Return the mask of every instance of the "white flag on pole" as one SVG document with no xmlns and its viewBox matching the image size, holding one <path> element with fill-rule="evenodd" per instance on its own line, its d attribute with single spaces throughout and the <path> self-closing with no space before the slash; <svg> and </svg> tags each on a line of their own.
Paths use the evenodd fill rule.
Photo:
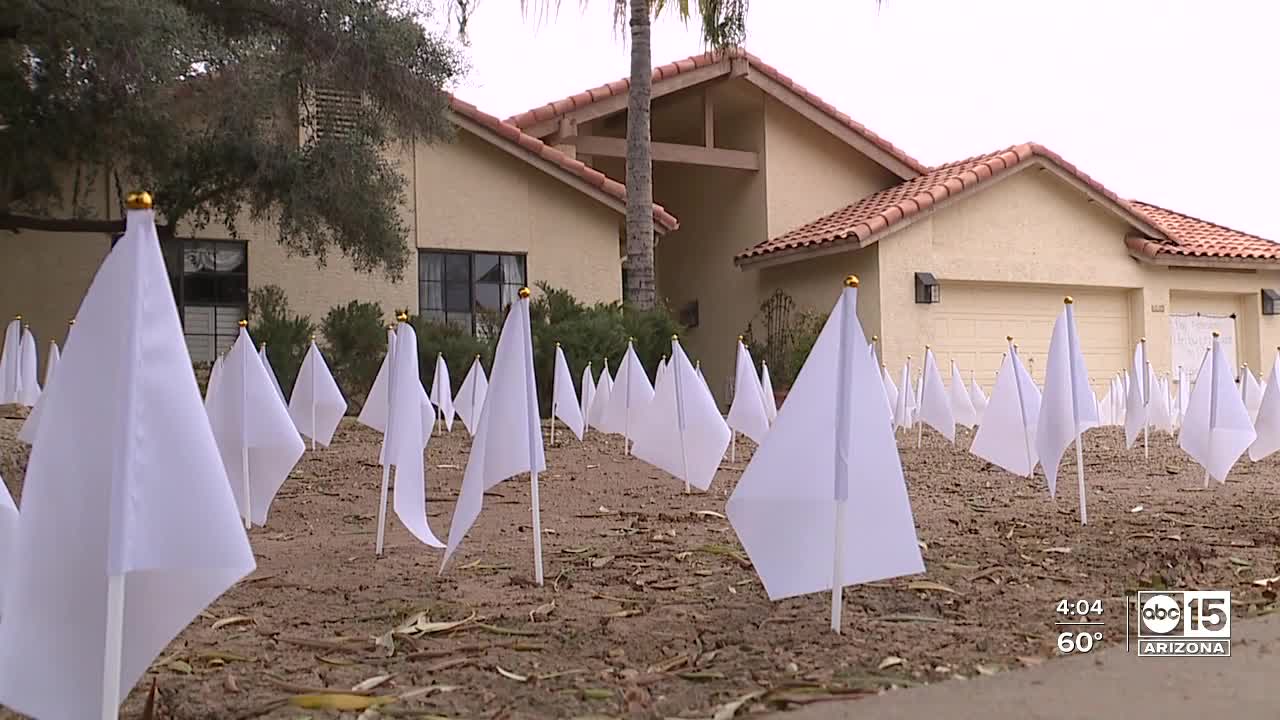
<svg viewBox="0 0 1280 720">
<path fill-rule="evenodd" d="M 290 397 L 289 414 L 302 435 L 323 446 L 328 447 L 339 424 L 347 409 L 348 405 L 329 369 L 313 337 L 302 363 Z"/>
<path fill-rule="evenodd" d="M 588 362 L 582 373 L 580 395 L 580 413 L 583 419 L 584 433 L 589 424 L 590 411 L 593 403 L 595 392 L 595 379 L 593 375 L 591 362 Z"/>
<path fill-rule="evenodd" d="M 0 405 L 18 403 L 22 384 L 21 357 L 22 323 L 21 316 L 17 316 L 6 326 L 3 348 L 0 352 Z"/>
<path fill-rule="evenodd" d="M 393 508 L 401 522 L 418 540 L 431 547 L 439 548 L 444 546 L 430 528 L 427 516 L 427 501 L 425 485 L 424 453 L 430 437 L 430 422 L 423 414 L 430 404 L 424 405 L 418 363 L 418 343 L 412 323 L 398 322 L 393 358 L 390 367 L 389 406 L 384 441 L 385 463 L 395 469 Z"/>
<path fill-rule="evenodd" d="M 47 388 L 56 370 L 56 366 L 60 359 L 60 350 L 56 341 L 51 341 L 46 363 L 46 369 L 44 379 L 44 386 Z"/>
<path fill-rule="evenodd" d="M 977 412 L 973 404 L 968 388 L 964 382 L 959 367 L 953 359 L 951 365 L 951 384 L 949 389 L 951 404 L 955 422 L 971 430 L 978 422 Z"/>
<path fill-rule="evenodd" d="M 1173 411 L 1170 405 L 1168 389 L 1161 378 L 1156 377 L 1153 370 L 1150 382 L 1151 394 L 1148 405 L 1148 417 L 1150 428 L 1172 434 L 1174 419 Z"/>
<path fill-rule="evenodd" d="M 1207 471 L 1206 486 L 1210 477 L 1224 484 L 1231 468 L 1257 437 L 1248 415 L 1248 411 L 1235 386 L 1232 369 L 1215 331 L 1211 347 L 1198 372 L 1189 403 L 1188 412 L 1179 436 L 1179 446 Z"/>
<path fill-rule="evenodd" d="M 1256 377 L 1246 363 L 1241 368 L 1240 377 L 1242 398 L 1249 412 L 1251 419 L 1256 419 L 1260 409 L 1263 394 L 1263 390 Z"/>
<path fill-rule="evenodd" d="M 633 344 L 629 341 L 628 347 L 611 388 L 600 428 L 604 432 L 623 435 L 628 440 L 634 439 L 630 430 L 635 426 L 642 411 L 653 398 L 653 390 L 648 377 L 634 350 Z"/>
<path fill-rule="evenodd" d="M 227 355 L 209 409 L 208 417 L 238 506 L 243 517 L 260 526 L 265 525 L 270 503 L 304 452 L 304 445 L 288 414 L 287 408 L 276 394 L 266 368 L 254 351 L 251 339 L 242 321 L 239 336 Z"/>
<path fill-rule="evenodd" d="M 1125 418 L 1125 440 L 1127 448 L 1133 448 L 1138 437 L 1149 425 L 1149 364 L 1146 359 L 1145 339 L 1139 342 L 1136 347 L 1126 389 Z"/>
<path fill-rule="evenodd" d="M 932 427 L 953 443 L 955 439 L 955 419 L 952 412 L 951 402 L 940 374 L 935 357 L 930 348 L 926 346 L 920 391 L 921 395 L 919 418 L 922 422 Z"/>
<path fill-rule="evenodd" d="M 219 354 L 212 366 L 206 385 L 204 404 L 207 412 L 213 404 L 223 367 L 223 355 Z"/>
<path fill-rule="evenodd" d="M 488 387 L 488 379 L 483 368 L 480 356 L 477 354 L 453 402 L 456 414 L 462 419 L 465 427 L 470 434 L 474 435 Z"/>
<path fill-rule="evenodd" d="M 1088 522 L 1082 456 L 1082 433 L 1098 425 L 1097 409 L 1089 382 L 1088 373 L 1077 335 L 1071 298 L 1067 298 L 1062 312 L 1055 323 L 1045 367 L 1045 386 L 1038 416 L 1035 449 L 1047 478 L 1050 497 L 1055 497 L 1057 474 L 1062 456 L 1071 443 L 1076 443 L 1079 502 L 1082 525 Z"/>
<path fill-rule="evenodd" d="M 1040 406 L 1040 395 L 1022 365 L 1010 338 L 1009 349 L 1005 355 L 981 423 L 970 448 L 970 452 L 1016 475 L 1031 477 L 1038 460 L 1034 447 Z"/>
<path fill-rule="evenodd" d="M 910 429 L 914 424 L 914 412 L 918 406 L 915 390 L 912 383 L 911 374 L 911 358 L 908 356 L 902 370 L 898 392 L 897 402 L 894 413 L 894 424 L 897 429 Z"/>
<path fill-rule="evenodd" d="M 1249 456 L 1252 461 L 1259 461 L 1280 449 L 1280 349 L 1278 347 L 1266 387 L 1263 393 L 1255 423 L 1256 439 L 1249 449 Z"/>
<path fill-rule="evenodd" d="M 772 600 L 832 589 L 833 629 L 839 630 L 842 586 L 923 572 L 924 568 L 895 439 L 880 409 L 861 400 L 879 392 L 880 377 L 856 316 L 856 279 L 850 278 L 802 367 L 775 424 L 748 464 L 727 504 L 726 513 Z"/>
<path fill-rule="evenodd" d="M 524 472 L 530 472 L 536 583 L 542 584 L 543 578 L 538 473 L 545 471 L 546 466 L 533 365 L 528 290 L 522 287 L 519 299 L 512 303 L 505 319 L 495 353 L 489 389 L 464 473 L 461 491 L 453 514 L 447 547 L 441 567 L 442 571 L 481 512 L 484 492 L 510 477 Z"/>
<path fill-rule="evenodd" d="M 881 367 L 882 385 L 886 399 L 889 404 L 889 414 L 892 427 L 899 399 L 899 390 L 889 374 L 886 366 L 882 364 Z"/>
<path fill-rule="evenodd" d="M 552 417 L 560 419 L 574 434 L 577 439 L 582 440 L 584 429 L 584 424 L 577 394 L 567 362 L 561 347 L 557 342 L 555 348 L 552 407 Z"/>
<path fill-rule="evenodd" d="M 41 404 L 37 403 L 33 408 L 20 429 L 18 435 L 19 440 L 29 445 L 33 444 L 43 413 Z M 47 394 L 49 386 L 52 381 L 60 355 L 59 349 L 56 343 L 51 341 L 51 346 L 46 368 L 44 389 L 42 393 L 42 397 Z M 74 327 L 74 320 L 69 325 L 67 340 L 69 341 L 71 333 L 70 327 Z"/>
<path fill-rule="evenodd" d="M 379 463 L 385 465 L 387 421 L 390 410 L 391 379 L 390 374 L 396 341 L 396 331 L 392 328 L 388 328 L 388 349 L 358 417 L 357 421 L 364 425 L 384 434 L 383 448 L 380 454 Z M 416 385 L 422 418 L 421 425 L 423 434 L 422 447 L 426 446 L 433 426 L 435 409 L 419 379 Z"/>
<path fill-rule="evenodd" d="M 769 428 L 769 421 L 763 398 L 763 392 L 749 352 L 740 336 L 738 340 L 736 356 L 735 383 L 733 397 L 728 413 L 727 422 L 730 428 L 749 437 L 758 444 L 762 441 Z"/>
<path fill-rule="evenodd" d="M 602 371 L 597 384 L 593 392 L 588 418 L 588 425 L 602 432 L 609 432 L 604 427 L 604 417 L 612 394 L 613 380 L 610 374 L 607 357 L 605 358 Z"/>
<path fill-rule="evenodd" d="M 455 412 L 452 400 L 452 392 L 448 368 L 442 353 L 438 353 L 436 361 L 435 370 L 430 397 L 430 401 L 437 409 L 444 422 L 446 430 L 451 431 Z"/>
<path fill-rule="evenodd" d="M 767 362 L 762 359 L 761 366 L 761 376 L 760 383 L 767 417 L 771 425 L 776 420 L 778 409 Z M 702 378 L 699 367 L 699 377 Z"/>
<path fill-rule="evenodd" d="M 283 405 L 288 409 L 288 401 L 283 393 L 282 389 L 275 372 L 271 365 L 266 352 L 266 343 L 262 343 L 259 350 L 259 359 L 263 366 L 274 390 Z"/>
<path fill-rule="evenodd" d="M 17 402 L 21 405 L 32 407 L 36 405 L 41 393 L 41 388 L 38 382 L 38 352 L 36 340 L 28 327 L 24 327 L 20 344 L 21 369 L 20 388 Z"/>
<path fill-rule="evenodd" d="M 0 477 L 0 617 L 3 617 L 4 603 L 4 596 L 9 580 L 9 573 L 11 562 L 9 555 L 16 537 L 19 514 L 18 509 L 2 477 Z"/>
<path fill-rule="evenodd" d="M 658 382 L 653 400 L 643 411 L 633 432 L 635 441 L 632 451 L 635 456 L 685 482 L 687 490 L 690 486 L 707 491 L 730 442 L 731 432 L 705 383 L 701 381 L 677 339 L 673 338 L 671 358 L 667 369 Z"/>
<path fill-rule="evenodd" d="M 79 309 L 75 342 L 67 345 L 28 464 L 19 525 L 12 544 L 0 630 L 0 703 L 21 714 L 55 720 L 109 717 L 161 650 L 211 602 L 256 567 L 197 388 L 150 210 L 129 210 L 125 233 L 102 263 Z"/>
<path fill-rule="evenodd" d="M 984 414 L 988 404 L 988 398 L 980 385 L 976 382 L 976 372 L 971 371 L 971 377 L 969 393 L 971 402 L 975 412 L 976 424 L 980 425 Z"/>
</svg>

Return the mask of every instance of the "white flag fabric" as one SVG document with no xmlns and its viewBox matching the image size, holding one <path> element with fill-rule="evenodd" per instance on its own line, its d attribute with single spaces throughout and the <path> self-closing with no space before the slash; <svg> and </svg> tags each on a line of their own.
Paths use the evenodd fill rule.
<svg viewBox="0 0 1280 720">
<path fill-rule="evenodd" d="M 879 374 L 856 316 L 856 288 L 845 288 L 801 369 L 774 426 L 751 459 L 728 502 L 726 513 L 772 600 L 833 589 L 838 547 L 841 561 L 838 570 L 840 586 L 858 584 L 925 571 L 894 435 L 878 407 L 861 400 L 881 391 Z M 838 508 L 842 504 L 846 513 L 840 536 L 836 536 Z"/>
<path fill-rule="evenodd" d="M 75 343 L 69 343 L 45 402 L 45 415 L 27 465 L 20 521 L 13 541 L 0 624 L 0 703 L 19 713 L 47 720 L 73 720 L 102 717 L 109 589 L 115 576 L 123 589 L 119 691 L 123 699 L 162 649 L 211 602 L 256 567 L 201 401 L 150 211 L 128 211 L 125 233 L 102 263 L 79 309 Z"/>
<path fill-rule="evenodd" d="M 664 355 L 660 360 L 655 373 L 654 383 L 655 387 L 657 383 L 669 369 L 667 357 Z"/>
<path fill-rule="evenodd" d="M 1263 391 L 1256 377 L 1246 363 L 1241 369 L 1240 373 L 1242 398 L 1250 414 L 1251 419 L 1256 419 L 1261 406 Z"/>
<path fill-rule="evenodd" d="M 455 412 L 462 420 L 467 431 L 471 434 L 475 434 L 480 412 L 488 389 L 488 379 L 483 368 L 480 356 L 477 355 L 453 401 Z"/>
<path fill-rule="evenodd" d="M 259 359 L 264 368 L 274 390 L 283 405 L 288 409 L 288 402 L 282 390 L 275 372 L 270 363 L 266 351 L 266 344 L 262 343 L 258 353 Z"/>
<path fill-rule="evenodd" d="M 490 385 L 468 460 L 449 532 L 448 544 L 441 567 L 442 571 L 481 512 L 484 492 L 510 477 L 525 472 L 543 472 L 546 467 L 532 354 L 529 302 L 527 296 L 512 303 L 502 327 L 491 371 Z"/>
<path fill-rule="evenodd" d="M 56 341 L 50 341 L 50 346 L 47 358 L 44 380 L 44 386 L 47 388 L 56 370 L 56 366 L 60 359 L 60 350 Z"/>
<path fill-rule="evenodd" d="M 673 339 L 671 359 L 667 369 L 658 382 L 653 400 L 645 409 L 633 431 L 635 443 L 632 449 L 634 456 L 703 491 L 708 489 L 731 440 L 731 431 L 706 385 L 698 378 L 697 373 L 677 340 Z"/>
<path fill-rule="evenodd" d="M 888 372 L 887 367 L 882 365 L 881 369 L 882 385 L 886 398 L 890 406 L 890 417 L 892 426 L 896 413 L 896 408 L 898 403 L 899 393 L 898 389 Z"/>
<path fill-rule="evenodd" d="M 581 378 L 580 403 L 580 412 L 583 420 L 584 428 L 584 432 L 589 423 L 590 414 L 595 394 L 595 385 L 596 381 L 593 375 L 591 362 L 589 362 L 584 369 Z"/>
<path fill-rule="evenodd" d="M 952 410 L 955 422 L 971 430 L 978 422 L 977 412 L 970 397 L 969 391 L 964 382 L 959 368 L 954 359 L 951 363 L 951 384 L 949 390 Z"/>
<path fill-rule="evenodd" d="M 761 373 L 760 384 L 767 417 L 770 425 L 776 420 L 778 409 L 767 362 L 762 360 L 761 365 Z M 697 369 L 699 377 L 702 377 L 699 366 Z M 705 378 L 703 382 L 705 386 Z"/>
<path fill-rule="evenodd" d="M 1011 344 L 1009 350 L 1005 355 L 981 423 L 970 448 L 970 452 L 1016 475 L 1031 477 L 1038 460 L 1035 449 L 1038 416 L 1040 408 L 1040 397 Z"/>
<path fill-rule="evenodd" d="M 41 404 L 37 403 L 23 423 L 18 434 L 18 439 L 29 445 L 33 444 L 43 413 Z M 47 393 L 58 363 L 60 359 L 60 353 L 56 342 L 51 341 L 49 354 L 46 367 L 44 389 L 42 393 L 42 397 Z M 68 333 L 68 341 L 71 333 L 69 328 Z"/>
<path fill-rule="evenodd" d="M 253 349 L 253 342 L 243 325 L 236 341 L 226 356 L 216 391 L 208 408 L 208 415 L 237 505 L 243 515 L 259 526 L 265 525 L 270 504 L 305 450 L 304 444 L 288 413 L 288 409 L 276 394 L 266 368 Z"/>
<path fill-rule="evenodd" d="M 1126 391 L 1125 424 L 1126 448 L 1132 448 L 1143 431 L 1149 424 L 1149 363 L 1146 357 L 1145 342 L 1140 342 L 1136 345 L 1132 366 L 1130 370 Z"/>
<path fill-rule="evenodd" d="M 215 398 L 223 367 L 223 355 L 218 355 L 211 369 L 209 377 L 207 381 L 204 402 L 207 411 Z"/>
<path fill-rule="evenodd" d="M 7 586 L 11 561 L 8 554 L 11 550 L 16 537 L 19 514 L 17 507 L 2 477 L 0 477 L 0 613 L 4 612 L 4 596 Z"/>
<path fill-rule="evenodd" d="M 1225 482 L 1231 468 L 1243 453 L 1257 438 L 1244 403 L 1235 387 L 1232 368 L 1216 337 L 1201 366 L 1189 403 L 1188 412 L 1179 436 L 1179 446 L 1208 471 L 1209 476 L 1221 483 Z"/>
<path fill-rule="evenodd" d="M 695 365 L 696 372 L 703 383 L 707 387 L 709 392 L 709 386 L 701 369 L 699 360 Z"/>
<path fill-rule="evenodd" d="M 918 407 L 916 393 L 912 385 L 910 364 L 910 358 L 908 358 L 901 373 L 901 384 L 899 388 L 897 402 L 894 413 L 894 423 L 896 428 L 908 429 L 914 425 L 914 411 Z"/>
<path fill-rule="evenodd" d="M 579 440 L 583 440 L 584 424 L 578 397 L 568 365 L 562 349 L 557 342 L 555 349 L 552 407 L 552 416 L 564 422 Z"/>
<path fill-rule="evenodd" d="M 980 385 L 976 382 L 976 373 L 971 373 L 970 391 L 969 391 L 971 403 L 975 411 L 976 423 L 980 425 L 984 414 L 988 404 L 988 398 Z"/>
<path fill-rule="evenodd" d="M 1278 349 L 1263 394 L 1255 423 L 1256 439 L 1249 449 L 1249 456 L 1252 461 L 1259 461 L 1280 449 L 1280 349 Z"/>
<path fill-rule="evenodd" d="M 628 347 L 609 393 L 608 402 L 604 412 L 600 429 L 605 432 L 613 434 L 620 434 L 629 439 L 634 439 L 630 431 L 638 421 L 641 413 L 653 397 L 653 390 L 647 375 L 634 350 L 633 344 L 629 342 Z"/>
<path fill-rule="evenodd" d="M 1114 424 L 1114 382 L 1108 389 L 1102 400 L 1099 404 L 1099 424 L 1103 426 L 1109 426 Z"/>
<path fill-rule="evenodd" d="M 428 420 L 424 412 L 432 406 L 424 403 L 418 363 L 418 346 L 415 330 L 409 322 L 399 322 L 389 376 L 389 404 L 384 441 L 384 462 L 395 470 L 393 509 L 403 525 L 420 541 L 431 547 L 440 548 L 444 545 L 431 530 L 427 517 L 427 500 L 425 486 L 424 452 L 429 441 L 433 420 Z"/>
<path fill-rule="evenodd" d="M 396 344 L 396 332 L 388 329 L 388 349 L 358 417 L 356 421 L 385 435 L 378 463 L 385 465 L 387 420 L 390 409 L 391 379 L 390 373 Z M 422 447 L 426 446 L 435 422 L 435 409 L 419 379 L 416 385 L 422 418 L 421 425 L 423 434 Z"/>
<path fill-rule="evenodd" d="M 921 383 L 921 397 L 919 415 L 920 420 L 932 427 L 953 443 L 955 439 L 955 420 L 952 410 L 951 402 L 937 366 L 936 358 L 930 349 L 926 348 Z"/>
<path fill-rule="evenodd" d="M 339 424 L 347 409 L 348 405 L 329 369 L 316 343 L 312 340 L 298 373 L 289 401 L 289 414 L 301 434 L 323 446 L 328 447 Z"/>
<path fill-rule="evenodd" d="M 1152 390 L 1150 400 L 1148 404 L 1148 418 L 1150 425 L 1154 430 L 1162 431 L 1173 434 L 1174 416 L 1169 397 L 1168 389 L 1162 378 L 1154 377 L 1153 371 L 1150 386 Z"/>
<path fill-rule="evenodd" d="M 442 353 L 437 353 L 435 370 L 430 397 L 430 401 L 437 409 L 439 413 L 443 418 L 446 430 L 451 431 L 455 412 L 452 401 L 452 392 L 448 368 Z"/>
<path fill-rule="evenodd" d="M 1071 306 L 1067 305 L 1059 315 L 1054 327 L 1045 368 L 1045 384 L 1038 415 L 1036 440 L 1034 448 L 1046 475 L 1050 497 L 1056 497 L 1056 482 L 1060 461 L 1065 451 L 1083 432 L 1098 425 L 1097 408 L 1094 401 L 1083 354 L 1080 347 Z"/>
<path fill-rule="evenodd" d="M 20 386 L 17 403 L 21 405 L 32 407 L 36 405 L 41 393 L 41 388 L 38 382 L 38 356 L 36 339 L 29 329 L 24 327 L 20 344 L 21 371 Z"/>
<path fill-rule="evenodd" d="M 1185 368 L 1180 366 L 1178 370 L 1177 404 L 1178 412 L 1178 423 L 1180 427 L 1188 407 L 1191 390 L 1191 379 Z"/>
<path fill-rule="evenodd" d="M 756 374 L 753 361 L 744 343 L 739 339 L 737 346 L 734 393 L 727 417 L 728 426 L 733 430 L 742 433 L 758 444 L 762 441 L 770 425 L 763 399 L 763 392 Z"/>
<path fill-rule="evenodd" d="M 604 366 L 593 394 L 588 420 L 589 425 L 603 432 L 609 432 L 604 427 L 605 413 L 610 402 L 613 385 L 613 379 L 610 374 L 607 357 L 604 362 Z"/>
<path fill-rule="evenodd" d="M 21 352 L 22 326 L 20 318 L 16 318 L 7 324 L 4 340 L 3 348 L 0 352 L 0 405 L 18 403 L 22 382 L 21 365 Z"/>
</svg>

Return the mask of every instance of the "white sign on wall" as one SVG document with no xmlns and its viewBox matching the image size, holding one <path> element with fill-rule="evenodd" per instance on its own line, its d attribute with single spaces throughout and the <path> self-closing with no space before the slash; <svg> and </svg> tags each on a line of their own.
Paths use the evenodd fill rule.
<svg viewBox="0 0 1280 720">
<path fill-rule="evenodd" d="M 1213 331 L 1219 332 L 1221 345 L 1227 359 L 1234 363 L 1237 357 L 1236 334 L 1236 319 L 1230 316 L 1194 313 L 1170 315 L 1172 346 L 1172 366 L 1170 370 L 1175 376 L 1179 366 L 1184 367 L 1190 378 L 1194 379 L 1205 356 L 1205 352 L 1211 345 Z"/>
</svg>

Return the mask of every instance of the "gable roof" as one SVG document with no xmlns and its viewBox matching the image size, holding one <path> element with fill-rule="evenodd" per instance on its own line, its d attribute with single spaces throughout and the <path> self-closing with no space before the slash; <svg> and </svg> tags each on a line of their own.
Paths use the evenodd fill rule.
<svg viewBox="0 0 1280 720">
<path fill-rule="evenodd" d="M 451 96 L 450 102 L 455 124 L 492 142 L 516 157 L 556 177 L 576 189 L 596 198 L 625 214 L 626 190 L 624 186 L 585 164 L 525 133 L 517 127 L 479 110 L 476 106 Z M 659 232 L 673 231 L 679 227 L 678 220 L 661 206 L 655 203 L 653 209 L 655 225 Z"/>
<path fill-rule="evenodd" d="M 700 82 L 735 73 L 734 61 L 745 64 L 738 72 L 743 72 L 746 79 L 775 97 L 789 95 L 845 131 L 850 131 L 869 145 L 872 150 L 883 154 L 882 158 L 873 158 L 904 179 L 928 172 L 928 168 L 902 150 L 826 102 L 772 66 L 741 48 L 718 52 L 708 52 L 654 68 L 652 78 L 656 92 L 662 83 L 671 83 L 696 75 L 703 78 Z M 625 98 L 631 85 L 628 77 L 538 107 L 508 118 L 507 123 L 526 130 L 614 98 Z"/>
<path fill-rule="evenodd" d="M 1162 242 L 1136 236 L 1126 237 L 1126 243 L 1132 252 L 1144 258 L 1178 264 L 1180 259 L 1197 258 L 1214 262 L 1227 262 L 1234 261 L 1255 262 L 1280 261 L 1280 244 L 1263 238 L 1140 201 L 1131 201 L 1132 205 L 1165 229 L 1170 241 Z"/>
<path fill-rule="evenodd" d="M 1052 151 L 1036 143 L 1025 143 L 1002 150 L 939 166 L 925 174 L 871 195 L 825 216 L 741 252 L 733 259 L 739 267 L 794 254 L 810 255 L 815 252 L 833 252 L 865 246 L 907 225 L 938 204 L 992 184 L 992 180 L 1033 164 L 1036 159 L 1098 198 L 1114 212 L 1136 227 L 1156 238 L 1168 240 L 1166 233 L 1138 210 Z"/>
</svg>

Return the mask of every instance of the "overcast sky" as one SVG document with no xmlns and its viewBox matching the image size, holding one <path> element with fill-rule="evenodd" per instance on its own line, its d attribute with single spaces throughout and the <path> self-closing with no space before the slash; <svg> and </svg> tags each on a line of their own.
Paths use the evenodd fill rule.
<svg viewBox="0 0 1280 720">
<path fill-rule="evenodd" d="M 878 11 L 875 0 L 755 0 L 751 5 L 747 49 L 928 165 L 937 164 L 1031 140 L 1043 143 L 1122 196 L 1140 199 L 1280 241 L 1280 213 L 1271 211 L 1272 167 L 1280 158 L 1280 117 L 1276 73 L 1280 66 L 1280 4 L 1264 0 L 886 0 Z M 502 118 L 628 75 L 628 42 L 612 26 L 612 0 L 563 0 L 559 13 L 543 21 L 521 14 L 519 0 L 481 0 L 469 28 L 469 72 L 456 89 L 457 95 Z M 671 14 L 653 26 L 653 58 L 655 66 L 703 51 L 696 26 L 685 27 Z"/>
</svg>

